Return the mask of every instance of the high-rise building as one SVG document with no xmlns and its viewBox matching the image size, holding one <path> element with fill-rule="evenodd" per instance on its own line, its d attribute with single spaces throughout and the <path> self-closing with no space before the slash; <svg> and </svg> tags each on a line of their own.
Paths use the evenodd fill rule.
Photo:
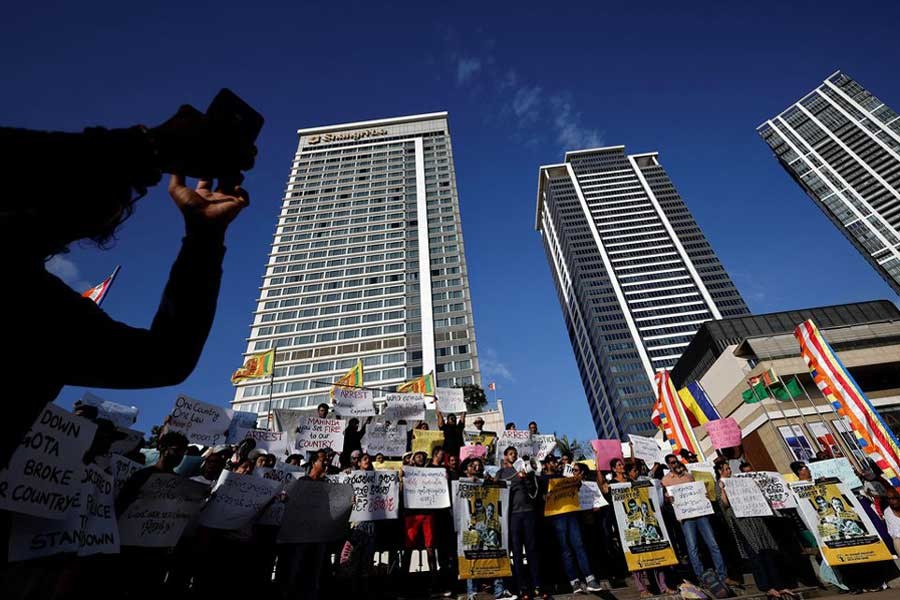
<svg viewBox="0 0 900 600">
<path fill-rule="evenodd" d="M 365 385 L 393 390 L 396 385 L 433 370 L 439 387 L 481 383 L 447 112 L 300 129 L 299 145 L 293 161 L 246 348 L 246 355 L 277 347 L 271 408 L 308 408 L 329 400 L 330 384 L 361 359 L 365 369 Z M 265 414 L 269 405 L 270 381 L 249 380 L 236 389 L 233 408 Z"/>
<path fill-rule="evenodd" d="M 746 305 L 659 162 L 657 153 L 626 155 L 624 145 L 568 152 L 563 163 L 540 167 L 535 227 L 541 233 L 596 430 L 601 437 L 617 437 L 629 433 L 649 435 L 656 430 L 649 418 L 655 399 L 654 372 L 672 367 L 704 321 L 749 313 Z"/>
<path fill-rule="evenodd" d="M 900 294 L 900 116 L 850 77 L 838 70 L 822 84 L 786 110 L 758 127 L 758 132 L 774 152 L 780 163 L 838 228 L 896 292 Z"/>
</svg>

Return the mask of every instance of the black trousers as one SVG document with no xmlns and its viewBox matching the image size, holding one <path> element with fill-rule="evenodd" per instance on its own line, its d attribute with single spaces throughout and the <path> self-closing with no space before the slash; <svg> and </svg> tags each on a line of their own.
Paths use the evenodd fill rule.
<svg viewBox="0 0 900 600">
<path fill-rule="evenodd" d="M 515 584 L 519 590 L 525 590 L 534 587 L 540 587 L 539 564 L 539 556 L 537 546 L 537 526 L 535 511 L 509 513 L 510 540 L 513 556 L 513 576 Z M 524 556 L 527 556 L 531 585 L 525 586 L 523 558 L 523 545 L 525 550 Z"/>
</svg>

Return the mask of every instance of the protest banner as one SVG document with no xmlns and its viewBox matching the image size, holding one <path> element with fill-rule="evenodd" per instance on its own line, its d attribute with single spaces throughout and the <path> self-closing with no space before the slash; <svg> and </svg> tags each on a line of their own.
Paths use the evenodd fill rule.
<svg viewBox="0 0 900 600">
<path fill-rule="evenodd" d="M 699 481 L 695 481 L 689 483 L 674 485 L 667 488 L 668 493 L 673 497 L 673 506 L 676 518 L 680 521 L 697 517 L 713 514 L 712 504 L 707 496 L 706 489 L 704 483 Z"/>
<path fill-rule="evenodd" d="M 609 505 L 601 492 L 597 483 L 592 481 L 583 481 L 579 491 L 579 506 L 580 510 L 592 510 L 601 508 Z"/>
<path fill-rule="evenodd" d="M 788 486 L 787 482 L 781 474 L 776 472 L 767 472 L 756 471 L 744 473 L 736 473 L 731 477 L 743 479 L 751 479 L 755 481 L 772 509 L 796 508 L 796 501 Z"/>
<path fill-rule="evenodd" d="M 844 457 L 811 462 L 807 465 L 810 471 L 811 477 L 815 480 L 822 478 L 835 478 L 846 484 L 852 489 L 856 489 L 863 486 L 862 482 L 856 474 L 851 464 L 847 458 Z"/>
<path fill-rule="evenodd" d="M 413 435 L 412 452 L 425 452 L 428 457 L 432 456 L 435 447 L 442 446 L 444 442 L 444 434 L 442 431 L 422 430 L 413 430 Z"/>
<path fill-rule="evenodd" d="M 508 516 L 509 490 L 505 487 L 487 484 L 482 480 L 463 479 L 452 482 L 454 528 L 457 535 L 458 572 L 459 579 L 482 579 L 507 577 L 511 576 L 511 567 L 509 557 L 508 526 Z"/>
<path fill-rule="evenodd" d="M 269 467 L 255 468 L 253 472 L 254 476 L 282 483 L 286 487 L 289 483 L 302 477 L 305 473 L 305 469 L 302 467 L 278 461 L 275 467 Z"/>
<path fill-rule="evenodd" d="M 628 435 L 632 448 L 633 456 L 638 459 L 643 460 L 648 467 L 652 467 L 654 463 L 664 464 L 663 453 L 655 439 L 647 437 L 630 434 Z"/>
<path fill-rule="evenodd" d="M 385 396 L 385 409 L 383 415 L 384 418 L 393 422 L 404 420 L 408 422 L 425 420 L 425 400 L 423 394 L 409 393 L 390 393 Z"/>
<path fill-rule="evenodd" d="M 273 454 L 283 461 L 291 452 L 288 442 L 287 433 L 255 429 L 246 430 L 245 439 L 252 439 L 255 443 L 254 448 L 262 450 L 268 453 Z"/>
<path fill-rule="evenodd" d="M 591 440 L 591 444 L 597 462 L 598 468 L 605 471 L 610 469 L 610 462 L 614 459 L 623 459 L 622 444 L 619 440 L 599 440 Z"/>
<path fill-rule="evenodd" d="M 759 487 L 752 479 L 728 477 L 722 479 L 728 499 L 736 517 L 772 516 L 773 514 L 768 501 Z"/>
<path fill-rule="evenodd" d="M 630 442 L 621 442 L 621 450 L 623 459 L 628 458 L 633 458 L 633 456 Z"/>
<path fill-rule="evenodd" d="M 136 430 L 119 428 L 116 435 L 120 438 L 115 440 L 111 443 L 110 450 L 111 454 L 119 455 L 126 454 L 138 449 L 143 444 L 143 432 Z"/>
<path fill-rule="evenodd" d="M 290 484 L 287 490 L 288 497 L 276 543 L 319 543 L 336 541 L 344 535 L 353 504 L 353 487 L 348 484 L 330 484 L 326 482 L 307 479 L 300 479 Z"/>
<path fill-rule="evenodd" d="M 345 387 L 334 387 L 334 413 L 341 418 L 366 417 L 377 415 L 374 405 L 374 395 L 372 391 L 364 389 Z"/>
<path fill-rule="evenodd" d="M 503 464 L 503 455 L 507 447 L 515 447 L 518 452 L 518 456 L 523 459 L 531 457 L 534 451 L 534 447 L 531 434 L 528 430 L 506 430 L 499 433 L 496 440 L 495 449 L 496 458 L 495 463 L 499 465 Z"/>
<path fill-rule="evenodd" d="M 400 457 L 406 452 L 407 442 L 407 431 L 405 426 L 393 424 L 389 426 L 384 423 L 372 423 L 367 426 L 366 431 L 361 441 L 362 448 L 373 457 L 379 453 L 389 457 Z"/>
<path fill-rule="evenodd" d="M 557 440 L 555 435 L 549 434 L 532 434 L 533 451 L 531 456 L 540 461 L 544 460 L 548 455 L 554 452 L 557 446 Z"/>
<path fill-rule="evenodd" d="M 85 392 L 80 401 L 83 404 L 96 407 L 98 413 L 97 418 L 110 420 L 118 429 L 129 429 L 136 422 L 139 412 L 139 408 L 132 406 L 128 406 L 114 402 L 108 401 L 89 392 Z"/>
<path fill-rule="evenodd" d="M 324 419 L 313 416 L 307 416 L 300 419 L 295 441 L 295 448 L 303 453 L 310 450 L 315 451 L 325 448 L 329 448 L 340 453 L 343 449 L 344 430 L 345 424 L 342 419 Z"/>
<path fill-rule="evenodd" d="M 806 481 L 791 483 L 790 487 L 798 501 L 798 511 L 807 527 L 815 536 L 819 551 L 827 564 L 833 567 L 860 563 L 891 560 L 891 553 L 885 545 L 867 514 L 847 484 L 832 477 L 814 483 Z"/>
<path fill-rule="evenodd" d="M 696 481 L 704 482 L 708 499 L 714 501 L 716 498 L 715 488 L 716 484 L 716 480 L 713 466 L 705 463 L 687 463 L 686 467 Z"/>
<path fill-rule="evenodd" d="M 189 521 L 199 513 L 209 489 L 206 485 L 173 474 L 155 474 L 150 476 L 140 489 L 136 498 L 118 518 L 121 546 L 156 547 L 175 547 Z"/>
<path fill-rule="evenodd" d="M 563 477 L 548 480 L 548 490 L 545 501 L 544 516 L 552 516 L 579 511 L 580 509 L 579 488 L 582 482 L 572 477 Z"/>
<path fill-rule="evenodd" d="M 461 388 L 446 388 L 438 387 L 436 390 L 436 395 L 435 399 L 437 404 L 437 408 L 445 415 L 464 413 L 468 411 L 464 399 L 464 390 Z"/>
<path fill-rule="evenodd" d="M 486 456 L 487 452 L 487 447 L 479 445 L 467 445 L 460 448 L 460 452 L 459 457 L 460 463 L 469 458 L 479 458 L 483 460 Z"/>
<path fill-rule="evenodd" d="M 285 433 L 289 448 L 293 447 L 295 443 L 296 432 L 301 418 L 310 414 L 309 411 L 294 409 L 274 409 L 274 425 L 273 430 Z"/>
<path fill-rule="evenodd" d="M 574 468 L 572 464 L 562 464 L 562 475 L 569 478 L 574 476 Z"/>
<path fill-rule="evenodd" d="M 375 470 L 390 470 L 399 471 L 403 468 L 403 464 L 401 460 L 394 461 L 390 461 L 386 460 L 380 463 L 378 462 L 373 462 L 373 466 Z"/>
<path fill-rule="evenodd" d="M 740 446 L 742 442 L 742 434 L 738 424 L 732 417 L 728 417 L 709 421 L 704 425 L 714 448 L 719 449 Z"/>
<path fill-rule="evenodd" d="M 80 511 L 82 482 L 85 467 L 81 459 L 90 446 L 97 429 L 95 424 L 87 420 L 73 415 L 54 404 L 48 404 L 42 410 L 14 452 L 6 468 L 0 471 L 0 509 L 23 513 L 42 518 L 64 519 Z"/>
<path fill-rule="evenodd" d="M 113 479 L 113 493 L 114 499 L 117 498 L 122 487 L 132 474 L 145 467 L 145 465 L 118 455 L 112 455 L 110 463 Z"/>
<path fill-rule="evenodd" d="M 352 471 L 347 478 L 346 482 L 353 486 L 354 499 L 350 518 L 351 522 L 397 519 L 399 513 L 400 475 L 399 471 L 382 471 Z"/>
<path fill-rule="evenodd" d="M 237 444 L 246 437 L 246 432 L 256 428 L 258 417 L 257 413 L 246 411 L 236 411 L 228 409 L 230 420 L 229 427 L 226 436 L 225 444 Z"/>
<path fill-rule="evenodd" d="M 664 521 L 660 505 L 656 500 L 652 484 L 647 481 L 611 484 L 612 502 L 618 526 L 621 545 L 624 550 L 628 571 L 636 571 L 677 564 L 677 560 Z"/>
<path fill-rule="evenodd" d="M 183 395 L 179 395 L 167 421 L 166 430 L 184 434 L 191 443 L 207 446 L 214 446 L 224 443 L 230 426 L 230 417 L 226 408 L 202 402 Z"/>
<path fill-rule="evenodd" d="M 464 430 L 463 434 L 464 438 L 464 442 L 468 445 L 481 445 L 489 448 L 494 444 L 497 439 L 497 435 L 496 432 L 488 431 Z"/>
<path fill-rule="evenodd" d="M 199 525 L 215 529 L 234 530 L 240 529 L 250 523 L 275 496 L 283 487 L 281 482 L 251 475 L 240 474 L 224 470 L 213 488 L 211 496 L 200 514 Z"/>
<path fill-rule="evenodd" d="M 403 495 L 404 507 L 408 509 L 429 509 L 448 508 L 450 504 L 447 482 L 447 470 L 441 469 L 423 468 L 404 466 L 402 471 L 403 485 Z"/>
</svg>

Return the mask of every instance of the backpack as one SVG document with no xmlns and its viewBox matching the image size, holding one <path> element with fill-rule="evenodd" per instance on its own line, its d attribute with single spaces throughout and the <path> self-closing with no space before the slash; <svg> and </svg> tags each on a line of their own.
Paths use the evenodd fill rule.
<svg viewBox="0 0 900 600">
<path fill-rule="evenodd" d="M 700 577 L 700 584 L 712 598 L 721 599 L 732 597 L 735 595 L 731 588 L 721 580 L 714 569 L 707 569 Z"/>
<path fill-rule="evenodd" d="M 683 600 L 709 600 L 709 596 L 698 587 L 688 582 L 684 582 L 679 587 L 679 592 Z"/>
</svg>

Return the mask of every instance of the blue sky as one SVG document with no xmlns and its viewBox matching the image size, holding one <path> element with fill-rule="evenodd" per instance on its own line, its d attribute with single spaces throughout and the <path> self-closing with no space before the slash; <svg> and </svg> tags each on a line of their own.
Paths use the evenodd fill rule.
<svg viewBox="0 0 900 600">
<path fill-rule="evenodd" d="M 203 108 L 221 86 L 232 87 L 266 116 L 258 163 L 245 182 L 253 204 L 231 227 L 218 313 L 207 347 L 193 376 L 176 388 L 135 391 L 96 390 L 101 396 L 141 408 L 140 426 L 147 429 L 166 415 L 178 392 L 222 405 L 234 397 L 228 374 L 239 365 L 299 127 L 444 110 L 449 110 L 479 349 L 485 382 L 496 381 L 509 418 L 521 424 L 536 418 L 542 429 L 591 439 L 594 434 L 539 236 L 533 228 L 538 165 L 559 162 L 566 148 L 624 144 L 630 152 L 660 151 L 660 158 L 754 313 L 896 296 L 790 179 L 755 133 L 755 127 L 813 88 L 837 68 L 843 69 L 896 109 L 900 104 L 896 26 L 900 5 L 867 2 L 813 3 L 641 3 L 638 9 L 618 3 L 230 3 L 87 3 L 13 3 L 0 24 L 0 111 L 4 125 L 72 130 L 92 125 L 159 124 L 184 101 Z M 119 263 L 123 270 L 104 307 L 115 318 L 140 327 L 149 325 L 180 241 L 181 220 L 163 188 L 156 188 L 140 204 L 112 250 L 76 246 L 53 267 L 79 290 L 103 279 Z M 82 390 L 66 387 L 58 400 L 68 406 Z"/>
</svg>

